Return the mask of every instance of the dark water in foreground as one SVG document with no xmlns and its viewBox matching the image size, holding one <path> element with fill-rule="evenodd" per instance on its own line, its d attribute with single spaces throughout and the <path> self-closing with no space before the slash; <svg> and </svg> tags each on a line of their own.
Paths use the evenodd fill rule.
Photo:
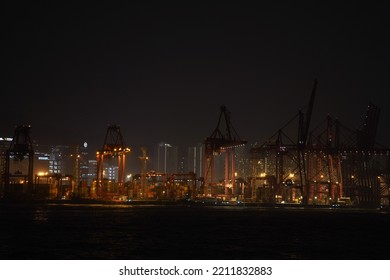
<svg viewBox="0 0 390 280">
<path fill-rule="evenodd" d="M 390 214 L 352 210 L 310 209 L 312 210 L 292 209 L 276 209 L 233 207 L 137 206 L 79 205 L 20 205 L 0 205 L 0 259 L 53 259 L 57 260 L 68 259 L 202 259 L 381 259 L 390 259 Z"/>
</svg>

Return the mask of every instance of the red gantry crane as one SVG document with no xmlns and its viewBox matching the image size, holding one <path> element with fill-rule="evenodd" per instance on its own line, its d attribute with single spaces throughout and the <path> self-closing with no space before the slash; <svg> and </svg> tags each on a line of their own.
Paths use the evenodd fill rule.
<svg viewBox="0 0 390 280">
<path fill-rule="evenodd" d="M 248 142 L 240 138 L 232 125 L 230 118 L 230 113 L 225 106 L 220 106 L 220 113 L 217 125 L 212 134 L 204 140 L 205 147 L 204 166 L 204 188 L 203 195 L 210 197 L 216 195 L 214 189 L 215 185 L 214 174 L 214 157 L 223 153 L 225 153 L 225 178 L 224 182 L 225 188 L 225 195 L 230 187 L 234 196 L 235 191 L 235 147 L 244 145 Z M 224 125 L 225 131 L 222 130 Z"/>
<path fill-rule="evenodd" d="M 102 150 L 97 151 L 97 188 L 96 192 L 97 196 L 103 198 L 108 196 L 113 195 L 111 189 L 104 185 L 104 162 L 109 159 L 116 158 L 117 160 L 118 171 L 118 175 L 117 188 L 115 192 L 116 195 L 123 195 L 124 193 L 125 172 L 126 160 L 126 153 L 130 153 L 130 148 L 125 146 L 123 137 L 119 125 L 112 125 L 108 126 Z"/>
</svg>

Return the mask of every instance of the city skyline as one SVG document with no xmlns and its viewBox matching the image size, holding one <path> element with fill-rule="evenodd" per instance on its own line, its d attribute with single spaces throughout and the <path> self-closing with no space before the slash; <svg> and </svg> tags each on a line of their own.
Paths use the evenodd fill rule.
<svg viewBox="0 0 390 280">
<path fill-rule="evenodd" d="M 33 176 L 72 176 L 77 186 L 78 184 L 90 186 L 97 176 L 97 160 L 95 151 L 89 152 L 87 142 L 80 145 L 66 145 L 53 143 L 49 145 L 41 145 L 33 140 Z M 204 143 L 198 143 L 198 145 L 190 147 L 178 147 L 162 141 L 153 146 L 151 150 L 146 150 L 147 159 L 146 168 L 146 173 L 175 174 L 183 174 L 194 173 L 197 178 L 202 178 L 204 170 Z M 126 164 L 125 177 L 126 181 L 133 179 L 138 175 L 142 173 L 142 162 L 136 151 L 131 151 L 126 157 Z M 236 148 L 236 161 L 239 177 L 244 178 L 251 176 L 251 168 L 248 164 L 250 156 L 248 147 L 243 147 Z M 106 161 L 104 165 L 103 174 L 103 178 L 117 182 L 118 180 L 118 172 L 117 159 L 113 158 Z M 224 155 L 216 156 L 215 179 L 221 182 L 224 178 Z M 19 171 L 23 174 L 28 174 L 27 167 L 29 163 L 27 154 L 22 161 L 11 164 L 12 172 Z M 0 137 L 1 151 L 4 156 L 12 141 L 12 137 Z"/>
</svg>

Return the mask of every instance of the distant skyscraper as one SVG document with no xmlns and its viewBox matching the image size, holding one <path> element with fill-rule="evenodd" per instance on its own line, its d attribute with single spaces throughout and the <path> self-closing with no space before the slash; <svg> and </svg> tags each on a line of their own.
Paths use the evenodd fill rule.
<svg viewBox="0 0 390 280">
<path fill-rule="evenodd" d="M 164 173 L 177 173 L 178 171 L 178 149 L 177 147 L 167 143 L 163 142 L 162 142 L 157 145 L 155 152 L 155 169 L 157 172 Z"/>
<path fill-rule="evenodd" d="M 197 177 L 203 177 L 203 171 L 204 145 L 200 142 L 197 146 L 189 147 L 188 150 L 188 165 L 187 163 L 188 168 L 188 172 L 193 172 L 195 173 Z"/>
<path fill-rule="evenodd" d="M 186 156 L 180 156 L 180 159 L 178 165 L 178 173 L 188 173 L 186 161 Z"/>
<path fill-rule="evenodd" d="M 88 167 L 87 184 L 88 186 L 92 186 L 92 182 L 97 179 L 97 160 L 88 160 Z"/>
<path fill-rule="evenodd" d="M 34 151 L 34 174 L 40 174 L 73 175 L 74 163 L 74 159 L 71 155 L 74 154 L 74 147 L 67 146 L 63 145 L 40 145 L 36 143 L 33 143 Z"/>
<path fill-rule="evenodd" d="M 9 147 L 12 140 L 12 138 L 8 137 L 0 137 L 0 195 L 1 193 L 1 188 L 3 185 L 4 174 L 6 166 L 6 151 Z"/>
<path fill-rule="evenodd" d="M 64 175 L 67 174 L 72 175 L 73 173 L 73 168 L 74 162 L 73 164 L 74 159 L 70 156 L 74 153 L 73 147 L 66 146 L 62 145 L 54 145 L 50 147 L 49 156 L 49 168 L 48 172 L 51 174 L 60 174 Z"/>
<path fill-rule="evenodd" d="M 103 177 L 111 181 L 118 182 L 118 166 L 107 166 L 109 167 L 105 167 L 103 171 L 104 175 Z"/>
<path fill-rule="evenodd" d="M 251 148 L 244 146 L 240 146 L 242 147 L 236 147 L 235 150 L 235 155 L 236 167 L 237 177 L 242 177 L 240 178 L 246 179 L 251 176 L 253 175 L 252 172 L 252 163 L 249 154 L 249 149 Z"/>
<path fill-rule="evenodd" d="M 88 177 L 89 171 L 88 153 L 88 149 L 87 151 L 88 146 L 87 142 L 84 142 L 83 145 L 78 147 L 77 154 L 79 156 L 78 165 L 78 178 L 79 182 L 77 183 L 83 182 L 87 182 L 87 186 L 89 179 L 88 181 L 89 175 Z"/>
<path fill-rule="evenodd" d="M 74 183 L 78 186 L 82 182 L 88 181 L 88 156 L 87 145 L 85 142 L 82 146 L 50 145 L 51 146 L 41 145 L 34 145 L 35 157 L 34 168 L 36 173 L 45 173 L 66 176 L 73 176 Z"/>
</svg>

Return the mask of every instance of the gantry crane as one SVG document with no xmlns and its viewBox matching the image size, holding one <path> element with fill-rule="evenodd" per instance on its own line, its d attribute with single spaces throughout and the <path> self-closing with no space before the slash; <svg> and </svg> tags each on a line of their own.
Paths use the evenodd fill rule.
<svg viewBox="0 0 390 280">
<path fill-rule="evenodd" d="M 12 184 L 25 185 L 27 186 L 27 193 L 31 194 L 33 187 L 33 171 L 34 151 L 32 141 L 30 136 L 31 126 L 29 125 L 18 125 L 15 129 L 13 138 L 10 144 L 10 148 L 6 150 L 6 164 L 4 176 L 5 185 L 6 191 L 14 192 L 10 188 Z M 11 158 L 17 163 L 21 163 L 27 157 L 28 159 L 27 174 L 20 169 L 16 170 L 11 170 Z"/>
<path fill-rule="evenodd" d="M 297 148 L 300 182 L 301 180 L 301 190 L 303 202 L 305 204 L 307 204 L 307 200 L 309 184 L 308 182 L 306 166 L 305 157 L 305 153 L 310 126 L 313 109 L 317 86 L 317 80 L 315 80 L 314 83 L 311 94 L 306 114 L 305 116 L 302 112 L 303 111 L 299 111 L 299 118 L 298 139 Z"/>
<path fill-rule="evenodd" d="M 353 130 L 347 127 L 338 120 L 334 120 L 330 116 L 310 133 L 306 151 L 309 162 L 308 167 L 309 171 L 308 178 L 310 185 L 309 199 L 314 200 L 319 199 L 324 194 L 329 198 L 328 203 L 336 203 L 340 200 L 347 199 L 356 205 L 370 207 L 379 205 L 382 198 L 389 199 L 389 181 L 390 177 L 389 162 L 390 149 L 375 142 L 375 138 L 378 124 L 380 109 L 371 102 L 366 111 L 362 130 Z"/>
<path fill-rule="evenodd" d="M 252 199 L 256 201 L 269 202 L 289 202 L 307 204 L 327 204 L 336 205 L 347 203 L 368 207 L 379 206 L 381 199 L 389 201 L 390 165 L 390 149 L 375 142 L 380 110 L 377 106 L 370 103 L 367 109 L 362 130 L 353 130 L 343 125 L 340 121 L 329 116 L 313 129 L 310 130 L 310 123 L 317 83 L 315 81 L 306 115 L 301 111 L 290 121 L 262 145 L 250 149 L 253 161 L 253 175 L 251 179 L 252 193 Z M 294 124 L 298 118 L 297 141 L 286 133 L 286 127 Z"/>
<path fill-rule="evenodd" d="M 119 125 L 109 125 L 106 134 L 103 146 L 103 148 L 96 153 L 97 157 L 97 188 L 96 193 L 98 197 L 104 197 L 107 193 L 107 189 L 104 185 L 104 164 L 105 160 L 115 158 L 117 159 L 118 173 L 117 191 L 116 193 L 120 195 L 124 194 L 125 171 L 126 163 L 126 154 L 130 152 L 130 148 L 126 147 L 124 141 Z"/>
<path fill-rule="evenodd" d="M 235 175 L 235 147 L 244 145 L 248 142 L 240 138 L 232 125 L 230 118 L 230 113 L 225 106 L 220 106 L 220 113 L 217 125 L 212 134 L 204 140 L 205 147 L 204 162 L 204 196 L 214 196 L 213 187 L 215 186 L 214 175 L 214 156 L 225 153 L 225 178 L 224 182 L 225 186 L 225 193 L 230 186 L 232 188 L 232 192 L 234 195 Z M 225 127 L 225 131 L 221 132 L 223 125 Z"/>
</svg>

